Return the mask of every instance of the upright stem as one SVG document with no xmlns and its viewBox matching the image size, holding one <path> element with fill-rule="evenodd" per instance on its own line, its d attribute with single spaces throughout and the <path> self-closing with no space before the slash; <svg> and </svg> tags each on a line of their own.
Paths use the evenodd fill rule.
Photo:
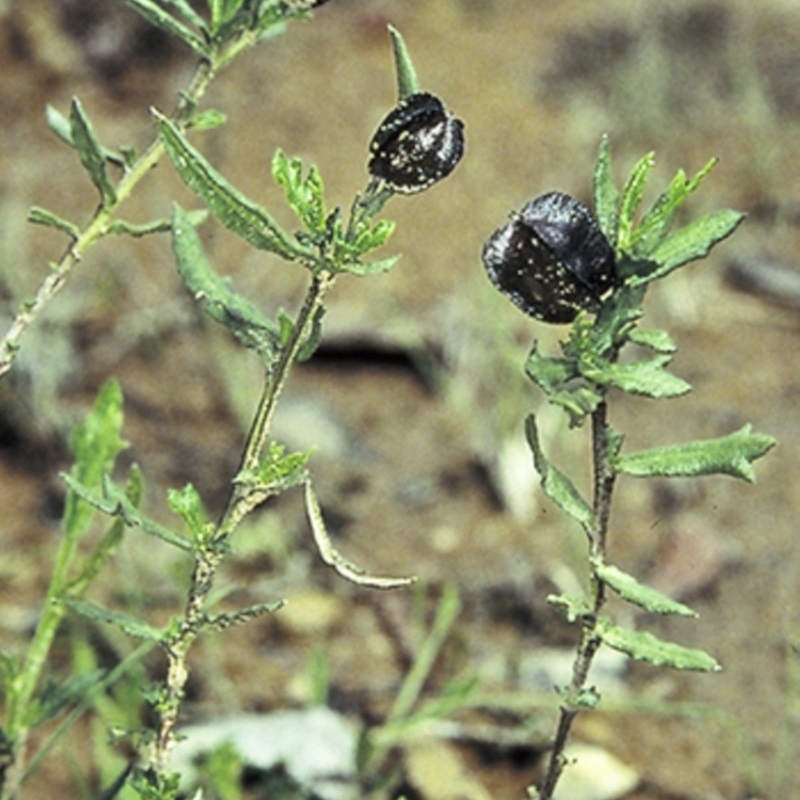
<svg viewBox="0 0 800 800">
<path fill-rule="evenodd" d="M 245 481 L 235 481 L 226 508 L 210 541 L 197 550 L 191 585 L 184 612 L 178 631 L 165 645 L 168 663 L 163 696 L 158 705 L 160 717 L 150 763 L 156 774 L 164 774 L 175 738 L 174 731 L 189 674 L 187 660 L 190 649 L 206 623 L 205 606 L 214 582 L 216 572 L 224 556 L 224 548 L 219 546 L 236 528 L 253 507 Z M 269 438 L 271 424 L 278 401 L 300 350 L 306 340 L 310 328 L 334 279 L 331 273 L 323 271 L 314 275 L 288 341 L 282 350 L 274 369 L 267 373 L 263 390 L 246 441 L 238 474 L 257 469 Z"/>
<path fill-rule="evenodd" d="M 596 632 L 596 623 L 605 600 L 604 585 L 592 571 L 591 579 L 592 611 L 582 620 L 582 634 L 573 665 L 572 679 L 563 692 L 559 719 L 546 774 L 539 791 L 538 800 L 550 800 L 566 763 L 564 752 L 572 724 L 582 708 L 579 698 L 585 688 L 592 661 L 601 641 Z M 604 399 L 592 414 L 592 443 L 594 482 L 593 503 L 593 523 L 587 532 L 591 559 L 603 559 L 605 555 L 607 534 L 615 476 L 610 461 L 606 403 Z"/>
</svg>

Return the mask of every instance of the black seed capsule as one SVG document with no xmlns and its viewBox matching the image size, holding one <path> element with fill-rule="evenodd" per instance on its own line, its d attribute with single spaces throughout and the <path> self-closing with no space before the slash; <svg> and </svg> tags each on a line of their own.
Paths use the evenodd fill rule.
<svg viewBox="0 0 800 800">
<path fill-rule="evenodd" d="M 532 317 L 549 323 L 570 323 L 581 310 L 597 311 L 603 296 L 617 283 L 614 253 L 587 206 L 561 192 L 551 192 L 528 202 L 519 213 L 512 215 L 512 221 L 492 234 L 484 246 L 483 255 L 484 266 L 492 283 L 516 305 Z"/>
<path fill-rule="evenodd" d="M 450 174 L 462 157 L 464 148 L 463 123 L 448 114 L 441 100 L 430 93 L 414 93 L 398 104 L 384 119 L 374 135 L 370 144 L 369 174 L 381 178 L 394 192 L 410 194 L 421 191 Z"/>
</svg>

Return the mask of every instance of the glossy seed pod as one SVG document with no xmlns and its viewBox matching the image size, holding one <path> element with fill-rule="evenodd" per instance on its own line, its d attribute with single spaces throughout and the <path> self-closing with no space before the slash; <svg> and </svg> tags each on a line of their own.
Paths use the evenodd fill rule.
<svg viewBox="0 0 800 800">
<path fill-rule="evenodd" d="M 551 192 L 528 202 L 519 213 L 513 214 L 511 222 L 494 232 L 485 245 L 483 251 L 484 266 L 492 283 L 517 306 L 532 317 L 548 323 L 568 323 L 574 320 L 580 310 L 597 311 L 602 299 L 617 283 L 615 254 L 586 205 L 563 193 Z"/>
<path fill-rule="evenodd" d="M 409 194 L 421 191 L 450 174 L 462 157 L 464 149 L 464 123 L 448 114 L 441 100 L 431 93 L 414 93 L 402 101 L 385 117 L 371 140 L 368 170 L 373 177 L 381 178 L 394 192 Z"/>
</svg>

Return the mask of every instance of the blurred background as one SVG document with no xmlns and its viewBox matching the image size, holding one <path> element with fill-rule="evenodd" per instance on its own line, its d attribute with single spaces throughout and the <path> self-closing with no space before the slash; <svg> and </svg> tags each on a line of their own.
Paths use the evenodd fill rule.
<svg viewBox="0 0 800 800">
<path fill-rule="evenodd" d="M 324 569 L 313 550 L 299 496 L 288 495 L 256 514 L 238 539 L 226 578 L 231 605 L 289 597 L 286 611 L 201 643 L 195 661 L 187 718 L 305 706 L 312 701 L 312 664 L 325 663 L 327 705 L 352 718 L 379 723 L 391 703 L 445 585 L 456 586 L 462 610 L 425 692 L 434 698 L 454 675 L 476 674 L 485 703 L 458 718 L 465 732 L 477 721 L 492 733 L 438 737 L 434 743 L 468 775 L 459 796 L 523 797 L 554 719 L 551 685 L 566 681 L 575 634 L 546 602 L 547 594 L 579 586 L 584 578 L 582 536 L 541 496 L 521 429 L 526 413 L 539 412 L 548 450 L 566 472 L 589 478 L 587 430 L 570 430 L 521 374 L 532 341 L 554 352 L 566 330 L 529 320 L 490 287 L 479 259 L 483 241 L 528 199 L 555 188 L 590 202 L 593 165 L 602 135 L 609 135 L 618 182 L 644 152 L 656 152 L 650 199 L 681 167 L 692 175 L 714 155 L 721 161 L 687 207 L 686 219 L 726 206 L 748 212 L 747 221 L 709 259 L 682 270 L 649 292 L 646 325 L 668 327 L 679 347 L 672 369 L 695 386 L 691 396 L 665 402 L 612 398 L 611 419 L 631 449 L 729 433 L 749 421 L 780 444 L 757 466 L 757 487 L 726 480 L 619 482 L 609 544 L 612 560 L 699 610 L 699 621 L 641 620 L 663 637 L 709 650 L 725 667 L 721 675 L 685 675 L 613 662 L 598 681 L 602 711 L 579 720 L 575 737 L 614 758 L 613 768 L 635 776 L 623 796 L 643 799 L 794 798 L 800 790 L 795 764 L 800 703 L 800 554 L 796 542 L 800 426 L 797 348 L 800 301 L 800 9 L 793 0 L 679 0 L 666 4 L 537 0 L 330 0 L 313 17 L 243 56 L 214 83 L 205 103 L 228 114 L 228 124 L 193 139 L 225 176 L 290 228 L 294 223 L 268 173 L 275 147 L 319 166 L 330 204 L 346 208 L 366 183 L 367 142 L 396 97 L 387 24 L 403 33 L 424 88 L 437 93 L 466 125 L 467 155 L 451 177 L 415 198 L 393 198 L 384 212 L 399 225 L 386 250 L 404 254 L 399 267 L 383 277 L 341 279 L 329 299 L 322 348 L 290 381 L 275 435 L 293 448 L 317 448 L 311 463 L 320 500 L 339 549 L 371 572 L 419 575 L 418 589 L 387 594 L 350 587 Z M 166 236 L 109 239 L 95 248 L 28 333 L 13 372 L 0 382 L 0 633 L 3 650 L 23 648 L 46 587 L 64 494 L 57 472 L 69 467 L 68 434 L 109 375 L 119 377 L 127 403 L 123 468 L 136 461 L 148 479 L 147 509 L 166 520 L 164 489 L 194 483 L 214 513 L 221 510 L 262 378 L 256 360 L 206 321 L 178 280 Z M 45 125 L 47 103 L 67 114 L 72 96 L 79 97 L 104 145 L 146 147 L 153 135 L 150 106 L 168 111 L 193 72 L 192 55 L 113 0 L 0 0 L 0 316 L 3 333 L 20 302 L 32 296 L 65 245 L 59 234 L 24 222 L 30 205 L 42 205 L 82 225 L 97 201 L 76 157 Z M 92 598 L 164 621 L 180 604 L 187 567 L 133 532 Z M 306 275 L 249 248 L 211 220 L 202 232 L 217 269 L 268 312 L 297 309 Z M 122 209 L 136 223 L 169 214 L 172 202 L 198 205 L 164 161 Z M 46 761 L 29 796 L 41 784 L 78 798 L 70 765 L 90 757 L 74 744 Z M 400 757 L 407 794 L 427 798 L 456 796 L 417 773 L 409 746 Z M 130 645 L 104 630 L 97 648 L 112 662 Z M 497 732 L 523 730 L 529 734 L 511 747 Z M 155 656 L 145 667 L 154 680 L 162 667 Z"/>
</svg>

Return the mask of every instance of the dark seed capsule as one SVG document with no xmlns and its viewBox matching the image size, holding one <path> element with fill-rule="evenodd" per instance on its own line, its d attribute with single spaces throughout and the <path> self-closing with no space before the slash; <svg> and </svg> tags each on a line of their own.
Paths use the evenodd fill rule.
<svg viewBox="0 0 800 800">
<path fill-rule="evenodd" d="M 430 93 L 414 93 L 398 104 L 385 118 L 374 135 L 370 144 L 369 174 L 381 178 L 395 192 L 408 194 L 422 191 L 451 173 L 463 155 L 464 146 L 463 123 L 448 114 L 441 100 Z"/>
<path fill-rule="evenodd" d="M 597 311 L 603 297 L 617 282 L 614 252 L 588 208 L 582 203 L 560 192 L 551 192 L 528 202 L 519 213 L 512 215 L 512 221 L 492 234 L 483 248 L 484 266 L 492 283 L 516 305 L 532 317 L 549 323 L 570 323 L 581 310 Z"/>
</svg>

